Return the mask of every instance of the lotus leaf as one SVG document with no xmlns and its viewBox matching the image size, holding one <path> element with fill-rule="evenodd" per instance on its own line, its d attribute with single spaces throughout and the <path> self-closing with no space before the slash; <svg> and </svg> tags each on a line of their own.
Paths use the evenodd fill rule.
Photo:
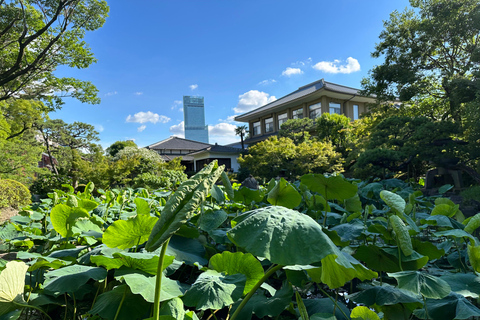
<svg viewBox="0 0 480 320">
<path fill-rule="evenodd" d="M 302 198 L 299 192 L 289 183 L 282 177 L 275 185 L 272 189 L 268 194 L 267 201 L 271 204 L 277 206 L 282 206 L 287 208 L 292 209 L 298 206 L 301 202 Z"/>
<path fill-rule="evenodd" d="M 72 207 L 62 204 L 57 204 L 52 210 L 50 214 L 51 221 L 53 226 L 56 231 L 64 237 L 68 237 L 72 235 L 72 230 L 71 230 L 77 219 L 82 218 L 88 218 L 90 217 L 88 213 L 85 209 L 77 207 Z"/>
<path fill-rule="evenodd" d="M 336 200 L 343 201 L 346 199 L 354 197 L 358 190 L 357 186 L 347 181 L 341 176 L 331 176 L 327 178 L 322 174 L 307 174 L 303 176 L 302 175 L 301 180 L 302 184 L 306 185 L 310 190 L 324 195 L 327 200 Z"/>
<path fill-rule="evenodd" d="M 201 203 L 207 196 L 215 182 L 217 181 L 224 169 L 224 165 L 214 169 L 217 164 L 215 160 L 204 168 L 194 176 L 188 180 L 182 183 L 175 193 L 168 200 L 161 214 L 160 218 L 155 225 L 148 239 L 146 246 L 146 251 L 153 251 L 162 246 L 187 220 L 195 215 L 196 210 Z"/>
<path fill-rule="evenodd" d="M 368 308 L 364 306 L 358 306 L 351 310 L 352 311 L 350 315 L 351 319 L 354 320 L 380 320 L 379 316 L 373 311 Z"/>
<path fill-rule="evenodd" d="M 220 309 L 232 304 L 242 296 L 246 279 L 246 276 L 242 274 L 228 275 L 224 275 L 213 270 L 208 270 L 200 275 L 190 289 L 185 294 L 183 299 L 186 306 L 196 307 L 197 310 Z"/>
<path fill-rule="evenodd" d="M 381 190 L 380 195 L 381 199 L 392 209 L 394 213 L 398 215 L 403 216 L 405 209 L 406 204 L 404 199 L 400 196 L 392 192 L 385 190 Z"/>
<path fill-rule="evenodd" d="M 441 299 L 447 296 L 451 291 L 451 289 L 447 282 L 437 277 L 431 275 L 424 272 L 414 271 L 403 271 L 405 272 L 389 273 L 387 275 L 396 279 L 398 283 L 398 288 L 407 290 L 412 292 L 416 294 L 420 294 L 427 298 L 437 299 Z"/>
<path fill-rule="evenodd" d="M 6 268 L 0 273 L 0 315 L 6 314 L 16 308 L 16 304 L 20 304 L 24 303 L 23 295 L 25 288 L 25 275 L 27 271 L 28 267 L 24 262 L 11 261 L 6 264 Z"/>
<path fill-rule="evenodd" d="M 273 263 L 283 265 L 305 265 L 320 261 L 327 256 L 335 253 L 337 248 L 329 238 L 324 234 L 320 225 L 310 217 L 293 210 L 277 206 L 271 206 L 250 211 L 245 213 L 239 217 L 241 221 L 232 229 L 227 234 L 230 240 L 238 246 L 244 248 L 249 252 L 258 257 L 265 257 Z"/>
<path fill-rule="evenodd" d="M 222 272 L 230 275 L 240 273 L 246 275 L 246 282 L 243 294 L 247 294 L 263 276 L 264 272 L 261 264 L 252 254 L 239 252 L 232 253 L 224 250 L 221 254 L 217 254 L 212 257 L 209 262 L 209 267 L 219 272 Z"/>
<path fill-rule="evenodd" d="M 158 220 L 158 218 L 147 215 L 138 215 L 128 220 L 117 220 L 106 229 L 103 235 L 103 243 L 110 247 L 117 247 L 121 249 L 131 248 L 133 246 L 142 244 L 149 239 L 148 238 L 155 224 Z"/>
<path fill-rule="evenodd" d="M 65 293 L 74 293 L 89 280 L 92 279 L 97 281 L 105 279 L 107 275 L 107 271 L 103 268 L 80 265 L 74 265 L 48 272 L 45 276 L 45 282 L 44 284 L 46 292 L 55 296 Z"/>
<path fill-rule="evenodd" d="M 453 292 L 443 299 L 427 299 L 426 303 L 428 312 L 428 319 L 435 320 L 467 319 L 480 316 L 480 310 L 470 302 L 466 298 L 459 294 Z M 427 317 L 425 309 L 419 309 L 414 312 L 415 316 L 421 319 L 426 319 Z"/>
</svg>

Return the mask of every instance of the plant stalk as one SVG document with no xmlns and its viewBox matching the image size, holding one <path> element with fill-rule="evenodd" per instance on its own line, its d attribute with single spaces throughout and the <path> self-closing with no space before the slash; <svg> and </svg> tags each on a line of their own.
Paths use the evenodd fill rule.
<svg viewBox="0 0 480 320">
<path fill-rule="evenodd" d="M 23 304 L 12 301 L 13 303 L 14 304 L 20 307 L 25 308 L 32 308 L 44 314 L 48 319 L 52 320 L 52 318 L 44 311 L 40 308 L 32 305 L 27 304 Z"/>
<path fill-rule="evenodd" d="M 270 268 L 264 275 L 255 285 L 247 295 L 242 301 L 233 314 L 231 318 L 231 320 L 235 320 L 238 316 L 240 312 L 261 285 L 273 274 L 277 271 L 283 268 L 283 265 L 277 265 L 277 266 Z"/>
<path fill-rule="evenodd" d="M 168 238 L 168 239 L 163 245 L 160 253 L 159 260 L 157 268 L 156 281 L 155 289 L 154 306 L 154 312 L 153 319 L 155 320 L 159 320 L 160 304 L 161 285 L 162 281 L 162 274 L 165 255 L 168 244 L 170 240 L 170 238 Z"/>
<path fill-rule="evenodd" d="M 125 289 L 122 299 L 118 307 L 114 320 L 118 320 L 117 319 L 120 313 L 121 308 L 125 299 L 126 293 L 128 288 L 127 287 L 126 285 Z"/>
</svg>

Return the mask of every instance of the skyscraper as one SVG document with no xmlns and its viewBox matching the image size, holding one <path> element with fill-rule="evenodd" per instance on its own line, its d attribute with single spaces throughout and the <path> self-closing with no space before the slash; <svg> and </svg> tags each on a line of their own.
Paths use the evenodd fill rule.
<svg viewBox="0 0 480 320">
<path fill-rule="evenodd" d="M 208 143 L 208 126 L 205 125 L 204 104 L 204 97 L 192 96 L 183 96 L 184 123 L 185 129 L 185 139 L 193 140 L 200 142 Z"/>
</svg>

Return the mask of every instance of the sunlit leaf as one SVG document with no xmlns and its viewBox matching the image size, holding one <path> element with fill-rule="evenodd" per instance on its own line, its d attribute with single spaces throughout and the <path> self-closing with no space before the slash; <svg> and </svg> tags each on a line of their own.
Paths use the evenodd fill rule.
<svg viewBox="0 0 480 320">
<path fill-rule="evenodd" d="M 110 247 L 117 247 L 121 249 L 131 248 L 131 247 L 142 244 L 147 241 L 158 218 L 147 215 L 138 215 L 128 220 L 118 220 L 111 224 L 105 231 L 103 235 L 103 243 Z"/>
<path fill-rule="evenodd" d="M 390 273 L 387 275 L 396 279 L 398 283 L 398 288 L 407 290 L 412 292 L 416 294 L 420 294 L 427 298 L 437 299 L 441 299 L 447 296 L 451 291 L 451 289 L 447 282 L 439 278 L 424 272 L 414 271 L 402 271 L 404 272 Z"/>
<path fill-rule="evenodd" d="M 264 273 L 261 263 L 250 253 L 235 252 L 234 254 L 225 250 L 222 254 L 217 254 L 210 258 L 209 265 L 210 268 L 226 274 L 235 274 L 240 273 L 246 275 L 246 281 L 244 290 L 244 294 L 248 293 L 259 280 L 263 277 Z"/>
<path fill-rule="evenodd" d="M 373 311 L 368 308 L 364 306 L 358 306 L 354 308 L 353 308 L 351 313 L 350 316 L 352 320 L 380 320 L 379 316 Z"/>
<path fill-rule="evenodd" d="M 393 210 L 395 214 L 402 216 L 405 210 L 405 208 L 406 204 L 404 199 L 400 196 L 392 192 L 385 190 L 381 190 L 380 195 L 381 199 Z"/>
<path fill-rule="evenodd" d="M 14 304 L 18 303 L 22 304 L 24 301 L 23 295 L 25 288 L 25 275 L 27 271 L 28 267 L 24 262 L 11 261 L 6 264 L 6 268 L 0 273 L 0 315 L 6 314 L 16 308 L 19 308 Z"/>
<path fill-rule="evenodd" d="M 273 206 L 250 211 L 240 216 L 241 222 L 237 223 L 235 227 L 228 232 L 229 239 L 238 246 L 244 248 L 249 252 L 258 257 L 264 257 L 268 259 L 273 263 L 284 265 L 305 265 L 320 261 L 325 257 L 336 252 L 336 247 L 328 237 L 323 233 L 320 225 L 310 217 L 293 210 L 277 206 Z"/>
<path fill-rule="evenodd" d="M 281 206 L 292 209 L 298 206 L 301 202 L 302 198 L 299 192 L 289 183 L 282 177 L 275 185 L 272 190 L 268 194 L 267 200 L 270 204 L 275 205 Z"/>
<path fill-rule="evenodd" d="M 357 186 L 347 181 L 341 176 L 332 176 L 327 178 L 322 174 L 307 174 L 303 176 L 302 175 L 301 180 L 302 184 L 306 185 L 310 190 L 321 194 L 328 200 L 337 200 L 342 201 L 349 198 L 354 197 L 358 190 Z"/>
</svg>

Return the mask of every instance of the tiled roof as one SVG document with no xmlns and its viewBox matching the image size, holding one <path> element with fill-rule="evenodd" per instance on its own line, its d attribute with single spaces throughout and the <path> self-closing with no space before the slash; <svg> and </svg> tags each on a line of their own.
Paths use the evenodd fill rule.
<svg viewBox="0 0 480 320">
<path fill-rule="evenodd" d="M 172 136 L 172 137 L 166 139 L 150 145 L 145 148 L 152 149 L 156 149 L 183 150 L 199 150 L 212 145 L 205 143 L 181 138 Z"/>
<path fill-rule="evenodd" d="M 239 148 L 236 148 L 227 146 L 223 146 L 215 144 L 203 149 L 191 153 L 188 155 L 192 155 L 199 154 L 205 152 L 225 153 L 238 154 L 242 152 L 243 150 Z"/>
<path fill-rule="evenodd" d="M 182 161 L 193 161 L 193 156 L 185 155 L 160 155 L 164 161 L 169 161 L 173 160 L 173 159 L 178 157 L 182 157 Z"/>
</svg>

